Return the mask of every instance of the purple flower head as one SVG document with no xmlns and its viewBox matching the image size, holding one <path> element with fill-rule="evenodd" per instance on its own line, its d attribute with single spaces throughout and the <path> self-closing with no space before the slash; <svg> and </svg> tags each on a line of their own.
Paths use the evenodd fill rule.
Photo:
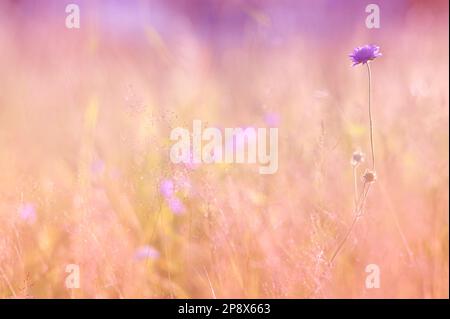
<svg viewBox="0 0 450 319">
<path fill-rule="evenodd" d="M 23 220 L 31 224 L 33 224 L 36 220 L 36 211 L 35 206 L 31 203 L 24 203 L 20 205 L 18 209 L 19 217 Z"/>
<path fill-rule="evenodd" d="M 161 183 L 160 186 L 160 190 L 162 195 L 166 198 L 171 198 L 174 194 L 174 184 L 172 180 L 168 179 L 164 179 Z"/>
<path fill-rule="evenodd" d="M 353 67 L 359 64 L 364 64 L 371 60 L 373 60 L 378 57 L 383 55 L 379 52 L 379 46 L 373 45 L 363 45 L 365 46 L 355 48 L 352 54 L 348 55 L 353 63 Z"/>
<path fill-rule="evenodd" d="M 158 250 L 151 246 L 145 245 L 146 246 L 139 247 L 136 251 L 134 257 L 137 260 L 150 259 L 155 260 L 159 258 L 160 256 L 160 254 Z"/>
<path fill-rule="evenodd" d="M 168 200 L 168 204 L 171 211 L 176 215 L 180 215 L 184 213 L 186 209 L 182 202 L 178 198 L 174 197 L 173 197 L 169 199 Z"/>
<path fill-rule="evenodd" d="M 280 116 L 278 113 L 272 112 L 270 112 L 265 114 L 264 119 L 267 125 L 268 125 L 271 127 L 276 127 L 279 125 L 280 121 Z"/>
</svg>

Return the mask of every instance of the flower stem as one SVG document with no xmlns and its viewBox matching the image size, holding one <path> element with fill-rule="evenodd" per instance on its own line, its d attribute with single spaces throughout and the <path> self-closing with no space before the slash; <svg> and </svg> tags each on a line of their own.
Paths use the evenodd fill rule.
<svg viewBox="0 0 450 319">
<path fill-rule="evenodd" d="M 358 191 L 357 174 L 357 165 L 355 165 L 353 166 L 353 170 L 354 188 L 354 200 L 355 210 L 357 209 L 358 201 Z"/>
<path fill-rule="evenodd" d="M 354 217 L 351 225 L 347 232 L 334 252 L 329 262 L 330 266 L 331 265 L 336 257 L 347 240 L 353 229 L 359 217 L 357 212 Z"/>
<path fill-rule="evenodd" d="M 371 111 L 371 71 L 370 66 L 368 61 L 366 64 L 367 65 L 368 75 L 368 108 L 369 114 L 370 134 L 371 151 L 372 163 L 372 170 L 376 169 L 375 168 L 375 158 L 374 151 L 373 132 L 373 123 Z"/>
<path fill-rule="evenodd" d="M 368 193 L 370 189 L 370 184 L 364 183 L 363 188 L 359 197 L 358 202 L 355 209 L 354 214 L 353 220 L 349 228 L 340 243 L 335 250 L 331 258 L 330 257 L 329 265 L 333 265 L 332 264 L 338 254 L 341 250 L 344 245 L 352 232 L 356 224 L 359 219 L 363 214 L 365 203 Z"/>
<path fill-rule="evenodd" d="M 356 165 L 353 169 L 354 184 L 355 198 L 355 208 L 354 217 L 352 222 L 350 226 L 345 235 L 331 257 L 329 264 L 331 265 L 343 246 L 346 242 L 353 230 L 356 224 L 359 219 L 364 213 L 364 208 L 368 193 L 369 193 L 370 187 L 371 184 L 364 183 L 362 191 L 358 199 L 357 194 L 356 171 Z M 373 122 L 371 110 L 371 71 L 369 62 L 367 62 L 368 77 L 368 111 L 369 115 L 370 135 L 371 152 L 372 166 L 372 170 L 375 170 L 375 157 L 374 153 L 373 130 Z"/>
</svg>

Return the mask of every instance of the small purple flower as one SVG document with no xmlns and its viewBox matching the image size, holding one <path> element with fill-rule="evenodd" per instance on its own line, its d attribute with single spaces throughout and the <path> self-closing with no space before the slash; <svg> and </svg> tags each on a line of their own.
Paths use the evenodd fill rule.
<svg viewBox="0 0 450 319">
<path fill-rule="evenodd" d="M 31 203 L 23 203 L 19 206 L 18 211 L 19 217 L 23 220 L 31 224 L 33 224 L 36 220 L 36 211 L 35 206 Z"/>
<path fill-rule="evenodd" d="M 171 211 L 176 215 L 180 215 L 184 213 L 186 209 L 185 208 L 184 204 L 176 197 L 171 197 L 173 198 L 168 199 L 168 204 Z"/>
<path fill-rule="evenodd" d="M 267 125 L 268 125 L 271 127 L 275 127 L 279 126 L 280 121 L 280 117 L 278 113 L 272 112 L 270 112 L 265 114 L 264 119 Z"/>
<path fill-rule="evenodd" d="M 140 247 L 136 250 L 134 257 L 137 260 L 150 259 L 155 260 L 159 258 L 161 256 L 160 255 L 159 251 L 154 248 L 154 247 L 147 245 Z"/>
<path fill-rule="evenodd" d="M 160 189 L 161 193 L 166 199 L 171 198 L 174 194 L 174 184 L 172 180 L 168 179 L 163 179 L 160 185 Z"/>
<path fill-rule="evenodd" d="M 373 60 L 378 57 L 383 55 L 379 52 L 379 46 L 375 45 L 363 45 L 365 46 L 355 48 L 352 54 L 348 55 L 353 63 L 353 67 L 359 64 L 364 64 L 371 60 Z"/>
</svg>

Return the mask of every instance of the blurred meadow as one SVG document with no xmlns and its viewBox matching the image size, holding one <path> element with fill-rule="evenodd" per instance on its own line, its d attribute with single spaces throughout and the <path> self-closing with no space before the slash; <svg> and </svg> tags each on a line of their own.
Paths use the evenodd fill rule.
<svg viewBox="0 0 450 319">
<path fill-rule="evenodd" d="M 80 5 L 81 29 L 66 29 L 65 1 L 3 0 L 0 9 L 0 298 L 449 298 L 449 30 L 448 1 L 377 0 L 381 10 L 381 29 L 366 29 L 365 1 L 348 0 L 175 1 L 71 1 Z M 279 127 L 279 169 L 274 175 L 260 175 L 256 164 L 172 164 L 169 158 L 171 129 L 179 126 L 191 129 L 194 118 L 211 127 Z M 355 47 L 368 43 L 380 45 L 383 56 L 372 62 L 372 101 L 378 178 L 367 199 L 366 210 L 332 265 L 327 263 L 353 219 L 353 180 L 350 160 L 354 149 L 370 154 L 367 106 L 367 72 L 364 66 L 352 67 L 348 55 Z M 65 285 L 67 264 L 80 265 L 80 289 L 68 289 Z M 366 289 L 366 265 L 380 266 L 381 288 Z M 361 176 L 367 161 L 358 169 Z"/>
</svg>

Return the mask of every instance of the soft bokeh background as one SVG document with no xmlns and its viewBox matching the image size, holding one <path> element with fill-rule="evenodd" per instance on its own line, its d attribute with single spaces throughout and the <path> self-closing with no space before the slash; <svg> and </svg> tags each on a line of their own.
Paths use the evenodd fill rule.
<svg viewBox="0 0 450 319">
<path fill-rule="evenodd" d="M 449 140 L 448 1 L 377 1 L 381 8 L 381 29 L 366 29 L 365 1 L 268 1 L 71 1 L 81 6 L 81 29 L 65 28 L 65 1 L 3 0 L 0 9 L 0 297 L 73 298 L 281 297 L 292 298 L 449 298 L 448 144 Z M 200 119 L 209 127 L 279 126 L 279 171 L 273 175 L 259 175 L 257 165 L 173 165 L 169 160 L 169 131 L 176 126 L 191 128 L 193 119 Z M 352 221 L 353 193 L 351 154 L 358 147 L 368 154 L 367 77 L 365 67 L 351 67 L 348 55 L 355 46 L 368 43 L 380 44 L 383 56 L 373 62 L 373 104 L 378 179 L 369 195 L 366 212 L 332 265 L 327 262 Z M 381 288 L 365 289 L 365 266 L 376 263 L 381 269 Z M 80 289 L 66 289 L 67 264 L 80 265 Z"/>
</svg>

